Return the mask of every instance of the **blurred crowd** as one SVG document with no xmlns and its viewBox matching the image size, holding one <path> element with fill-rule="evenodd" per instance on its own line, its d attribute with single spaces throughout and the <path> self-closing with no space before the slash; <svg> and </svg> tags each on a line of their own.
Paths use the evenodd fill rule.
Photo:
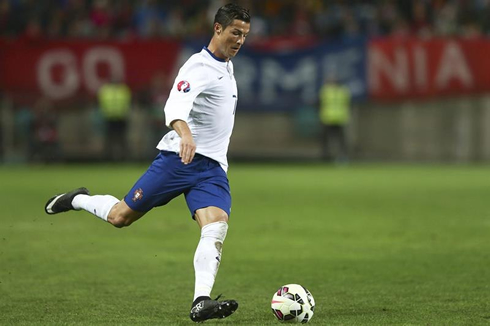
<svg viewBox="0 0 490 326">
<path fill-rule="evenodd" d="M 415 36 L 421 38 L 456 36 L 470 38 L 490 37 L 490 0 L 235 0 L 241 5 L 250 9 L 252 16 L 252 31 L 247 42 L 256 41 L 255 45 L 266 44 L 280 44 L 305 40 L 309 42 L 321 39 L 338 39 Z M 231 0 L 0 0 L 0 38 L 20 40 L 104 40 L 167 39 L 208 41 L 212 31 L 212 23 L 216 9 Z M 53 161 L 65 159 L 69 155 L 63 151 L 63 146 L 82 143 L 74 135 L 85 134 L 72 132 L 71 128 L 60 129 L 59 106 L 41 96 L 31 105 L 12 102 L 9 123 L 0 124 L 0 163 L 5 156 L 14 161 L 17 152 L 26 152 L 25 159 L 32 161 Z M 146 137 L 152 139 L 144 141 L 132 135 L 140 149 L 140 143 L 150 144 L 145 150 L 149 152 L 154 150 L 154 144 L 160 139 L 164 125 L 162 111 L 172 80 L 169 76 L 157 73 L 145 91 L 131 94 L 131 108 L 151 123 L 145 126 Z M 87 127 L 94 139 L 102 139 L 107 132 L 106 119 L 98 108 L 104 106 L 90 98 L 84 98 L 67 104 L 74 113 L 84 115 L 87 126 L 78 122 L 76 127 Z M 81 148 L 84 159 L 90 150 Z M 63 140 L 63 131 L 72 138 Z M 29 94 L 22 94 L 22 99 L 30 99 Z M 94 153 L 102 148 L 91 146 Z M 144 156 L 134 152 L 136 158 Z M 0 95 L 0 110 L 3 103 Z M 5 112 L 1 119 L 8 117 Z M 83 143 L 91 143 L 83 139 Z"/>
<path fill-rule="evenodd" d="M 401 36 L 416 35 L 420 37 L 455 36 L 469 37 L 490 36 L 490 0 L 297 0 L 241 0 L 236 2 L 250 9 L 253 19 L 251 38 L 304 37 L 338 38 L 343 37 L 374 37 L 390 35 Z M 211 23 L 217 8 L 230 1 L 215 0 L 31 0 L 0 0 L 0 36 L 12 38 L 128 39 L 135 38 L 147 39 L 160 38 L 194 39 L 208 37 L 211 31 Z"/>
</svg>

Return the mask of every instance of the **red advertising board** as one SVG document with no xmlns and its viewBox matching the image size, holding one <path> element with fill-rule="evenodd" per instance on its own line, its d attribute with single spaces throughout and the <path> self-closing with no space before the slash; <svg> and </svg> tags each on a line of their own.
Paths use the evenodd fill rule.
<svg viewBox="0 0 490 326">
<path fill-rule="evenodd" d="M 287 56 L 277 56 L 278 63 L 272 66 L 269 59 L 253 66 L 254 70 L 247 70 L 248 75 L 242 73 L 242 89 L 258 92 L 256 87 L 262 80 L 254 75 L 262 76 L 272 69 L 281 65 L 295 67 L 293 73 L 306 64 L 314 64 L 317 59 L 326 67 L 318 69 L 319 73 L 326 72 L 330 66 L 341 66 L 351 72 L 350 78 L 355 80 L 358 89 L 367 90 L 368 98 L 379 100 L 394 100 L 473 94 L 490 91 L 490 41 L 486 39 L 440 39 L 422 40 L 413 38 L 403 39 L 385 39 L 369 40 L 366 51 L 362 51 L 361 68 L 350 71 L 343 60 L 332 60 L 338 57 L 336 47 L 325 47 L 322 59 L 313 48 L 306 52 L 299 49 L 289 51 Z M 52 100 L 64 100 L 73 98 L 78 95 L 93 96 L 102 83 L 111 77 L 121 77 L 135 91 L 144 90 L 155 75 L 163 73 L 170 78 L 176 75 L 177 61 L 183 45 L 180 41 L 142 41 L 120 42 L 70 41 L 9 41 L 0 39 L 0 90 L 15 99 L 24 99 L 24 94 L 47 97 Z M 287 83 L 281 87 L 300 93 L 304 82 L 292 78 L 293 84 L 286 78 Z M 316 75 L 308 74 L 308 80 L 320 87 L 320 82 Z M 268 58 L 280 49 L 272 47 L 264 57 Z M 243 52 L 239 58 L 252 58 L 251 53 Z M 252 60 L 242 60 L 242 68 L 246 63 L 255 64 Z M 283 89 L 272 89 L 281 96 Z M 271 92 L 265 92 L 261 92 L 270 97 Z M 303 59 L 311 53 L 311 58 Z M 300 99 L 295 94 L 293 99 Z M 254 58 L 260 56 L 255 52 Z M 316 89 L 310 86 L 309 90 Z M 366 52 L 367 58 L 363 60 Z"/>
<path fill-rule="evenodd" d="M 110 78 L 118 78 L 125 81 L 133 90 L 140 90 L 148 86 L 152 78 L 157 74 L 173 74 L 173 68 L 180 52 L 181 42 L 173 41 L 143 41 L 121 42 L 67 41 L 42 41 L 30 42 L 14 41 L 10 42 L 3 40 L 0 44 L 0 89 L 16 98 L 16 94 L 33 94 L 37 96 L 45 96 L 52 100 L 64 100 L 80 95 L 94 95 L 99 87 Z"/>
<path fill-rule="evenodd" d="M 406 98 L 419 98 L 439 96 L 446 96 L 477 93 L 486 91 L 490 91 L 490 62 L 488 58 L 490 54 L 490 41 L 483 39 L 435 39 L 426 41 L 415 39 L 382 39 L 371 41 L 368 46 L 367 79 L 370 97 L 375 99 L 390 100 L 396 100 Z"/>
</svg>

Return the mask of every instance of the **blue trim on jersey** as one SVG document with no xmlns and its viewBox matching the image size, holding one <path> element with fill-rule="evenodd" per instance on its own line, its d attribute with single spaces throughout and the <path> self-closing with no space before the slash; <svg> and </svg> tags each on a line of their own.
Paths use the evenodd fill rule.
<svg viewBox="0 0 490 326">
<path fill-rule="evenodd" d="M 203 49 L 207 51 L 215 60 L 222 62 L 226 62 L 226 60 L 224 59 L 219 58 L 214 55 L 205 45 L 203 48 Z"/>
</svg>

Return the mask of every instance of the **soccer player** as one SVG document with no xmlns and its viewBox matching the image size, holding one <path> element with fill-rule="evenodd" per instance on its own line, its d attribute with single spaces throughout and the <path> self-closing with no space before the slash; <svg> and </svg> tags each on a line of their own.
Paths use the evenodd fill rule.
<svg viewBox="0 0 490 326">
<path fill-rule="evenodd" d="M 194 256 L 195 282 L 194 300 L 190 312 L 190 318 L 197 323 L 210 319 L 229 317 L 239 306 L 235 300 L 220 301 L 209 298 L 221 260 L 221 249 L 227 233 L 231 204 L 231 196 L 226 172 L 228 167 L 227 152 L 233 126 L 238 96 L 233 67 L 231 60 L 241 48 L 250 30 L 250 16 L 249 11 L 235 4 L 227 4 L 220 8 L 215 15 L 213 35 L 208 46 L 198 53 L 192 55 L 179 71 L 164 110 L 167 125 L 173 129 L 164 136 L 156 147 L 161 151 L 151 165 L 121 201 L 110 195 L 89 195 L 89 191 L 82 187 L 66 193 L 54 196 L 46 203 L 45 210 L 47 214 L 55 214 L 72 210 L 85 210 L 119 228 L 129 226 L 154 207 L 165 205 L 175 197 L 184 194 L 189 209 L 193 218 L 201 228 L 201 237 Z"/>
</svg>

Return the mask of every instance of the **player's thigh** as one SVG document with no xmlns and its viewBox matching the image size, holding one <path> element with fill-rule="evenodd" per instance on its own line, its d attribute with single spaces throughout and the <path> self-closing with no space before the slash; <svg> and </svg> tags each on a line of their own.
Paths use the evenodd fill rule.
<svg viewBox="0 0 490 326">
<path fill-rule="evenodd" d="M 186 194 L 186 202 L 193 218 L 199 218 L 198 222 L 201 226 L 207 224 L 217 221 L 227 221 L 231 211 L 231 192 L 226 174 L 219 165 L 218 167 L 209 171 L 207 176 L 200 182 L 191 188 Z"/>
<path fill-rule="evenodd" d="M 124 198 L 124 201 L 128 207 L 137 212 L 147 212 L 155 207 L 164 205 L 190 188 L 195 181 L 190 173 L 184 173 L 187 167 L 182 163 L 176 153 L 162 152 L 155 159 L 148 169 L 138 180 Z"/>
</svg>

